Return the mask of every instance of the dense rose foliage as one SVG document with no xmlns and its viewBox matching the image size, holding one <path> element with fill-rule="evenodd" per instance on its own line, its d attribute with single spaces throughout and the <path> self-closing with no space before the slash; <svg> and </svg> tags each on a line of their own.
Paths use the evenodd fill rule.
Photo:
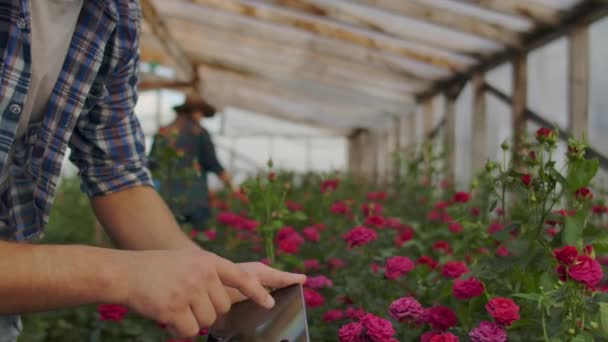
<svg viewBox="0 0 608 342">
<path fill-rule="evenodd" d="M 128 312 L 129 310 L 125 307 L 121 305 L 111 304 L 102 304 L 97 307 L 97 309 L 100 319 L 104 321 L 122 321 Z"/>
</svg>

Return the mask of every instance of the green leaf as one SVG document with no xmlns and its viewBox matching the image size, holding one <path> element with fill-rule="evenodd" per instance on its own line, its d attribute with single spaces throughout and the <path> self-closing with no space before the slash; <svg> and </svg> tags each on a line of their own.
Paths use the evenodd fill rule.
<svg viewBox="0 0 608 342">
<path fill-rule="evenodd" d="M 575 337 L 570 341 L 575 342 L 594 342 L 594 337 L 590 334 L 586 332 L 582 331 Z"/>
<path fill-rule="evenodd" d="M 600 330 L 603 338 L 604 337 L 608 337 L 608 303 L 604 302 L 600 302 L 602 303 L 599 303 L 600 309 Z"/>
<path fill-rule="evenodd" d="M 582 237 L 583 233 L 586 214 L 584 211 L 578 211 L 574 216 L 570 216 L 566 217 L 565 222 L 565 226 L 562 237 L 563 243 L 567 245 L 580 246 L 582 245 Z"/>
<path fill-rule="evenodd" d="M 541 295 L 536 293 L 515 293 L 517 294 L 513 294 L 513 296 L 537 302 L 541 297 Z"/>
<path fill-rule="evenodd" d="M 603 253 L 608 253 L 608 237 L 602 237 L 592 242 L 592 244 L 596 253 L 600 253 L 605 254 Z"/>
<path fill-rule="evenodd" d="M 574 191 L 580 188 L 588 186 L 597 173 L 599 168 L 599 162 L 597 159 L 589 160 L 581 159 L 571 161 L 568 166 L 568 174 L 567 181 L 569 190 Z"/>
<path fill-rule="evenodd" d="M 550 168 L 552 169 L 549 169 L 549 173 L 557 182 L 563 186 L 566 186 L 568 182 L 567 181 L 565 177 L 558 171 L 554 168 Z"/>
</svg>

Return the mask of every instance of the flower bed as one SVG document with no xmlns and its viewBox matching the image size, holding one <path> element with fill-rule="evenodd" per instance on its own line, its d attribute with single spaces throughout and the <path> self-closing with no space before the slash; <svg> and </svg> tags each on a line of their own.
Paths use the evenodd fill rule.
<svg viewBox="0 0 608 342">
<path fill-rule="evenodd" d="M 608 339 L 608 296 L 602 264 L 608 263 L 607 208 L 598 187 L 591 187 L 599 163 L 584 158 L 585 147 L 581 142 L 570 141 L 567 170 L 556 169 L 554 158 L 556 133 L 543 128 L 521 154 L 519 162 L 512 167 L 503 163 L 489 162 L 467 191 L 458 192 L 441 180 L 441 161 L 428 146 L 419 154 L 400 161 L 403 171 L 385 192 L 352 179 L 314 175 L 296 179 L 289 173 L 271 173 L 246 181 L 243 194 L 215 198 L 213 202 L 218 212 L 215 227 L 202 230 L 184 227 L 203 247 L 237 261 L 262 260 L 282 269 L 303 271 L 309 275 L 305 291 L 313 341 L 372 342 L 397 341 L 602 341 Z M 127 336 L 135 340 L 168 340 L 162 328 L 115 307 L 102 306 L 96 314 L 80 310 L 80 324 L 95 332 L 104 341 L 121 340 Z"/>
</svg>

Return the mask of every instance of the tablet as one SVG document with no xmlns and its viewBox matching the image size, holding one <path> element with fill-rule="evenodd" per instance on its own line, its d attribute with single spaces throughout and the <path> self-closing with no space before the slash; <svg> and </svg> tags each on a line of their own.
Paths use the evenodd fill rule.
<svg viewBox="0 0 608 342">
<path fill-rule="evenodd" d="M 303 291 L 301 284 L 281 289 L 271 292 L 276 304 L 273 309 L 266 309 L 249 300 L 233 305 L 229 313 L 214 324 L 209 330 L 207 342 L 310 342 Z"/>
</svg>

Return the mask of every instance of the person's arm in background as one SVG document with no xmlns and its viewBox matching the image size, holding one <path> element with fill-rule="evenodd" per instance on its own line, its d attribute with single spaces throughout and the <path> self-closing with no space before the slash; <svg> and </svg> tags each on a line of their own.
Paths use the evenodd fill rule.
<svg viewBox="0 0 608 342">
<path fill-rule="evenodd" d="M 202 165 L 203 169 L 211 172 L 215 173 L 218 177 L 223 183 L 225 187 L 231 190 L 235 190 L 234 189 L 230 173 L 226 171 L 219 161 L 216 154 L 215 147 L 208 132 L 203 129 L 203 133 L 199 136 L 200 138 L 199 160 Z"/>
</svg>

